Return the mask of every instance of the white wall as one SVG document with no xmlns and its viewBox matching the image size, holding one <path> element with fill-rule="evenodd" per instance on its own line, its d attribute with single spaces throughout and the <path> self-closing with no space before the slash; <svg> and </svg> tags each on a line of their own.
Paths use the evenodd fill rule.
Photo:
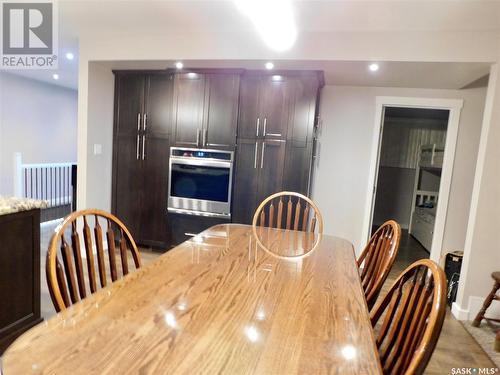
<svg viewBox="0 0 500 375">
<path fill-rule="evenodd" d="M 481 307 L 485 297 L 490 291 L 493 285 L 493 281 L 490 276 L 492 272 L 500 270 L 500 244 L 498 234 L 500 227 L 500 88 L 498 64 L 492 68 L 483 125 L 484 129 L 481 138 L 477 163 L 477 173 L 474 185 L 463 263 L 457 300 L 452 309 L 455 316 L 459 318 L 472 320 Z M 488 313 L 490 317 L 500 317 L 500 303 L 495 301 Z"/>
<path fill-rule="evenodd" d="M 107 211 L 111 211 L 111 194 L 112 158 L 113 127 L 114 83 L 114 76 L 111 70 L 97 63 L 90 63 L 89 68 L 88 93 L 87 101 L 89 110 L 87 114 L 87 132 L 85 136 L 87 145 L 86 154 L 86 159 L 87 167 L 91 170 L 99 172 L 86 180 L 84 184 L 87 197 L 92 207 L 103 209 Z M 101 145 L 102 149 L 102 154 L 94 154 L 94 145 Z"/>
<path fill-rule="evenodd" d="M 106 29 L 96 31 L 87 25 L 79 33 L 80 62 L 79 81 L 78 158 L 79 170 L 78 202 L 80 208 L 97 206 L 101 203 L 105 209 L 111 203 L 93 199 L 96 195 L 92 192 L 87 192 L 87 181 L 97 178 L 102 186 L 111 185 L 111 176 L 96 163 L 95 168 L 87 165 L 87 151 L 90 145 L 87 141 L 88 116 L 94 111 L 87 99 L 92 96 L 87 90 L 92 79 L 89 65 L 96 61 L 156 61 L 197 60 L 254 60 L 267 61 L 271 59 L 323 61 L 323 60 L 365 61 L 462 62 L 491 62 L 496 60 L 498 53 L 498 32 L 490 31 L 425 29 L 383 30 L 353 30 L 315 31 L 301 30 L 296 44 L 288 51 L 279 53 L 269 50 L 253 31 L 247 32 L 228 30 L 224 32 L 216 32 L 208 30 L 195 32 L 188 28 L 183 32 L 153 32 L 148 26 L 139 30 Z M 359 112 L 367 113 L 371 110 L 360 105 Z M 102 145 L 105 149 L 112 147 L 110 143 Z M 351 231 L 342 230 L 343 233 L 351 233 L 355 230 L 351 226 Z M 111 122 L 106 125 L 109 132 L 112 126 Z M 351 224 L 346 223 L 341 225 L 350 228 Z M 362 187 L 351 187 L 356 190 Z"/>
<path fill-rule="evenodd" d="M 320 152 L 314 178 L 313 197 L 321 208 L 325 222 L 325 232 L 351 240 L 359 252 L 366 240 L 362 236 L 366 202 L 368 190 L 375 115 L 376 96 L 389 96 L 463 99 L 464 103 L 461 114 L 453 174 L 443 244 L 443 250 L 463 250 L 471 196 L 486 90 L 482 88 L 463 90 L 441 90 L 393 88 L 325 86 L 321 96 L 320 114 L 322 121 L 320 138 Z"/>
<path fill-rule="evenodd" d="M 14 194 L 13 177 L 13 154 L 21 151 L 24 163 L 71 162 L 77 162 L 77 91 L 5 73 L 0 73 L 0 195 L 10 195 Z"/>
</svg>

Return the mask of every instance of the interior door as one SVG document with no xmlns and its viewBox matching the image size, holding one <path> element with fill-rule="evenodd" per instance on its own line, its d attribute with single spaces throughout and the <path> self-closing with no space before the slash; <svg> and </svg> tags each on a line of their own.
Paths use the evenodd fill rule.
<svg viewBox="0 0 500 375">
<path fill-rule="evenodd" d="M 239 112 L 238 127 L 238 138 L 253 139 L 258 137 L 257 133 L 262 136 L 262 124 L 263 118 L 260 118 L 259 100 L 261 79 L 260 76 L 252 75 L 246 75 L 241 78 L 240 87 Z"/>
<path fill-rule="evenodd" d="M 285 156 L 286 146 L 286 142 L 282 140 L 265 140 L 261 142 L 261 148 L 259 151 L 259 161 L 260 165 L 256 166 L 260 169 L 258 193 L 259 194 L 258 198 L 259 202 L 263 200 L 272 194 L 283 190 L 283 177 Z"/>
<path fill-rule="evenodd" d="M 176 75 L 175 79 L 174 96 L 174 111 L 175 115 L 174 124 L 174 141 L 177 146 L 184 146 L 197 147 L 201 145 L 201 134 L 203 126 L 204 101 L 205 93 L 205 79 L 204 75 L 196 73 L 184 73 Z"/>
<path fill-rule="evenodd" d="M 231 74 L 209 74 L 207 77 L 207 85 L 208 87 L 206 100 L 208 104 L 206 107 L 205 122 L 202 137 L 204 147 L 216 149 L 224 149 L 233 150 L 236 142 L 236 135 L 238 111 L 239 75 Z"/>
<path fill-rule="evenodd" d="M 239 139 L 237 148 L 234 183 L 234 190 L 232 200 L 232 221 L 236 223 L 251 224 L 252 218 L 255 210 L 258 204 L 258 181 L 260 169 L 259 158 L 262 142 L 255 140 L 251 140 Z"/>
<path fill-rule="evenodd" d="M 264 117 L 262 127 L 262 135 L 269 138 L 286 139 L 287 127 L 289 122 L 290 112 L 290 104 L 293 97 L 293 87 L 294 80 L 284 76 L 278 75 L 268 76 L 263 78 L 262 89 L 262 110 Z"/>
</svg>

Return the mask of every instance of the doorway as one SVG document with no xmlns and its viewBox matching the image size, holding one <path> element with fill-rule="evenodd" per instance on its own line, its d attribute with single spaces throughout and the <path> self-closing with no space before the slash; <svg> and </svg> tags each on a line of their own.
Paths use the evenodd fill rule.
<svg viewBox="0 0 500 375">
<path fill-rule="evenodd" d="M 429 256 L 431 249 L 435 223 L 436 210 L 439 203 L 439 192 L 447 129 L 449 117 L 449 110 L 441 109 L 384 107 L 382 139 L 380 148 L 374 208 L 372 218 L 372 233 L 387 220 L 393 219 L 401 225 L 402 231 L 401 247 L 400 251 L 405 258 L 412 261 Z"/>
<path fill-rule="evenodd" d="M 367 200 L 364 234 L 368 239 L 373 228 L 389 219 L 394 219 L 400 223 L 410 248 L 418 248 L 419 258 L 429 257 L 436 262 L 440 259 L 456 143 L 458 131 L 459 116 L 462 105 L 462 100 L 411 98 L 377 97 L 377 108 L 370 178 L 369 196 Z"/>
</svg>

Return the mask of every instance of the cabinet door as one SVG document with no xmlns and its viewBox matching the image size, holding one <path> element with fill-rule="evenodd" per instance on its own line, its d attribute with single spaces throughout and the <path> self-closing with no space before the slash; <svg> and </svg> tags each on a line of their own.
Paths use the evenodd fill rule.
<svg viewBox="0 0 500 375">
<path fill-rule="evenodd" d="M 259 183 L 259 194 L 258 198 L 259 202 L 265 199 L 270 195 L 283 190 L 283 177 L 285 156 L 286 142 L 281 140 L 266 140 L 261 142 L 262 147 L 260 151 L 258 168 L 260 168 Z"/>
<path fill-rule="evenodd" d="M 174 110 L 175 114 L 174 127 L 174 145 L 183 146 L 197 147 L 201 145 L 201 134 L 203 126 L 204 101 L 205 93 L 205 79 L 204 75 L 195 73 L 184 73 L 182 74 L 177 74 L 175 78 L 174 95 Z"/>
<path fill-rule="evenodd" d="M 283 190 L 298 192 L 305 195 L 309 195 L 309 186 L 312 175 L 312 164 L 313 142 L 309 142 L 304 145 L 293 142 L 287 142 L 283 183 Z"/>
<path fill-rule="evenodd" d="M 236 164 L 235 168 L 234 187 L 232 202 L 232 221 L 236 223 L 251 224 L 252 218 L 258 203 L 258 177 L 260 169 L 259 159 L 262 142 L 255 140 L 245 140 L 239 139 L 237 146 Z"/>
<path fill-rule="evenodd" d="M 152 135 L 167 136 L 171 133 L 172 123 L 173 91 L 173 75 L 169 74 L 157 74 L 147 76 L 145 110 L 147 118 L 146 125 L 148 134 Z"/>
<path fill-rule="evenodd" d="M 238 137 L 240 138 L 253 139 L 257 137 L 257 133 L 262 134 L 262 124 L 263 118 L 260 118 L 259 97 L 260 84 L 261 80 L 259 76 L 248 75 L 241 78 L 240 89 L 239 109 L 238 130 Z"/>
<path fill-rule="evenodd" d="M 307 143 L 312 142 L 318 96 L 318 88 L 319 84 L 317 79 L 315 76 L 311 77 L 307 76 L 294 78 L 294 92 L 291 107 L 291 116 L 288 128 L 288 140 L 305 147 Z"/>
<path fill-rule="evenodd" d="M 239 75 L 227 74 L 209 74 L 207 77 L 207 93 L 206 102 L 205 125 L 202 136 L 203 145 L 208 148 L 233 150 L 236 142 L 236 135 L 238 111 L 239 79 Z"/>
<path fill-rule="evenodd" d="M 143 106 L 144 96 L 144 84 L 145 80 L 144 75 L 138 74 L 125 74 L 123 75 L 118 75 L 115 88 L 116 92 L 115 133 L 123 135 L 136 135 L 139 127 L 142 123 Z"/>
<path fill-rule="evenodd" d="M 25 331 L 41 321 L 40 314 L 40 209 L 25 211 L 0 216 L 0 295 L 2 299 L 2 308 L 0 308 L 0 355 L 7 348 L 12 341 Z"/>
<path fill-rule="evenodd" d="M 293 94 L 294 80 L 284 76 L 274 75 L 275 76 L 264 77 L 261 88 L 262 104 L 262 111 L 264 118 L 262 133 L 266 137 L 280 139 L 286 139 L 287 128 L 290 116 L 290 105 Z"/>
<path fill-rule="evenodd" d="M 113 180 L 114 184 L 113 209 L 114 214 L 121 220 L 122 220 L 135 238 L 139 235 L 141 211 L 140 193 L 143 186 L 142 169 L 142 165 L 140 149 L 140 140 L 136 136 L 115 134 L 114 149 L 114 173 Z"/>
<path fill-rule="evenodd" d="M 168 138 L 152 135 L 148 132 L 145 136 L 145 157 L 143 163 L 143 178 L 141 186 L 141 203 L 140 218 L 141 226 L 137 241 L 147 245 L 167 249 L 170 237 L 167 214 L 168 176 L 170 143 Z"/>
</svg>

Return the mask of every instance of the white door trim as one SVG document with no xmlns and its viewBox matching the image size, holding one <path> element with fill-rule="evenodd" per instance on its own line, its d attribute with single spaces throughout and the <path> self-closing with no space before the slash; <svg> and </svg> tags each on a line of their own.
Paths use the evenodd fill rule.
<svg viewBox="0 0 500 375">
<path fill-rule="evenodd" d="M 430 259 L 439 262 L 441 255 L 451 183 L 458 132 L 460 113 L 463 106 L 463 100 L 459 99 L 450 99 L 402 97 L 376 96 L 376 102 L 375 117 L 368 183 L 364 220 L 362 235 L 362 243 L 368 240 L 371 230 L 373 206 L 374 206 L 374 186 L 376 188 L 378 172 L 379 152 L 381 140 L 381 129 L 383 125 L 383 113 L 384 107 L 408 107 L 441 109 L 445 109 L 450 111 L 448 123 L 442 172 L 439 193 L 439 202 L 436 213 L 436 218 L 431 250 Z"/>
</svg>

